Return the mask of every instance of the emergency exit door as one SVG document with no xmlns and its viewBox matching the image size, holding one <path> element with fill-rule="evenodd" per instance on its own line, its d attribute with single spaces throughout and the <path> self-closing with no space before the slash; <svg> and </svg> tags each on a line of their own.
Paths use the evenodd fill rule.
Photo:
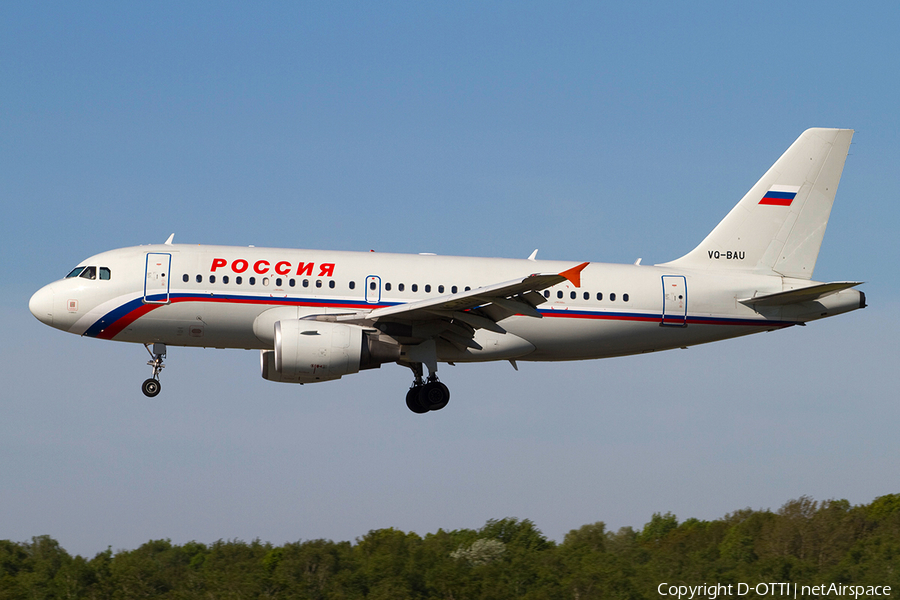
<svg viewBox="0 0 900 600">
<path fill-rule="evenodd" d="M 380 302 L 381 296 L 381 278 L 377 276 L 371 275 L 366 278 L 365 287 L 365 299 L 367 303 L 375 304 Z"/>
</svg>

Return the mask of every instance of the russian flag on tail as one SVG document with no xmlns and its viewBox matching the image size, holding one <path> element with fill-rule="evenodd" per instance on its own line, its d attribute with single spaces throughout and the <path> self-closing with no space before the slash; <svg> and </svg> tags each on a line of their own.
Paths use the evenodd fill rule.
<svg viewBox="0 0 900 600">
<path fill-rule="evenodd" d="M 793 186 L 777 185 L 771 187 L 759 202 L 760 205 L 785 206 L 790 206 L 799 190 L 801 186 Z"/>
</svg>

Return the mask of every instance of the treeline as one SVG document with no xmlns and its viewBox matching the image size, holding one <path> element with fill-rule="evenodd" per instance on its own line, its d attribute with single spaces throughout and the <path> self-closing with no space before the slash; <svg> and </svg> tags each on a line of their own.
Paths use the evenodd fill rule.
<svg viewBox="0 0 900 600">
<path fill-rule="evenodd" d="M 352 543 L 313 539 L 277 546 L 263 542 L 223 541 L 174 545 L 166 540 L 149 541 L 135 550 L 104 551 L 89 559 L 70 555 L 48 536 L 35 537 L 29 542 L 0 541 L 0 599 L 77 598 L 118 599 L 148 598 L 419 599 L 530 599 L 659 598 L 659 584 L 682 585 L 794 582 L 806 586 L 833 583 L 892 587 L 891 596 L 900 595 L 900 493 L 879 497 L 869 505 L 852 506 L 845 500 L 816 502 L 806 497 L 790 501 L 777 511 L 739 510 L 715 521 L 686 520 L 680 524 L 672 513 L 657 514 L 639 531 L 626 527 L 610 533 L 601 521 L 569 532 L 560 544 L 548 540 L 531 521 L 511 518 L 490 521 L 478 530 L 440 531 L 423 536 L 391 529 L 373 530 Z"/>
</svg>

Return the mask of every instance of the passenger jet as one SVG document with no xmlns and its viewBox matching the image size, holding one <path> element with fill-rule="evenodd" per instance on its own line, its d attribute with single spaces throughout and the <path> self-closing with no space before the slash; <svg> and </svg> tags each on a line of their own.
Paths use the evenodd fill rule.
<svg viewBox="0 0 900 600">
<path fill-rule="evenodd" d="M 263 379 L 300 384 L 328 381 L 393 362 L 411 369 L 413 378 L 405 403 L 416 414 L 445 408 L 450 390 L 437 378 L 438 364 L 492 361 L 555 361 L 605 358 L 678 348 L 792 326 L 865 307 L 865 296 L 852 281 L 821 283 L 811 279 L 852 137 L 853 130 L 819 128 L 806 130 L 695 249 L 678 259 L 653 266 L 536 260 L 536 252 L 527 259 L 510 259 L 174 244 L 172 236 L 163 244 L 112 250 L 84 260 L 65 277 L 38 290 L 30 300 L 29 309 L 44 324 L 78 335 L 145 345 L 151 357 L 152 376 L 142 384 L 147 397 L 158 395 L 167 345 L 259 349 Z"/>
</svg>

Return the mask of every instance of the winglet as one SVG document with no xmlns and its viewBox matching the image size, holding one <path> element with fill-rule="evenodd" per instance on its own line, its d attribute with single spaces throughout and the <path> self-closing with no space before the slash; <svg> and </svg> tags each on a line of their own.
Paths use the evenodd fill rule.
<svg viewBox="0 0 900 600">
<path fill-rule="evenodd" d="M 558 274 L 563 277 L 564 277 L 575 285 L 575 287 L 580 287 L 581 283 L 581 273 L 585 267 L 589 264 L 589 262 L 585 262 L 576 266 L 564 271 Z"/>
</svg>

